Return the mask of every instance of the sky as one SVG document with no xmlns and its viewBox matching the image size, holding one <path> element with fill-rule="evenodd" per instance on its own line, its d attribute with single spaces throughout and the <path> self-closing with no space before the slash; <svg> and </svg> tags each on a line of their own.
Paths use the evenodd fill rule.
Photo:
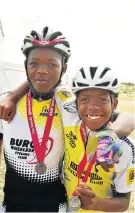
<svg viewBox="0 0 135 213">
<path fill-rule="evenodd" d="M 7 61 L 18 64 L 23 64 L 24 58 L 20 50 L 24 36 L 30 33 L 30 31 L 34 29 L 38 30 L 42 29 L 46 25 L 50 26 L 55 30 L 59 30 L 63 32 L 69 40 L 71 44 L 72 56 L 69 62 L 68 72 L 73 75 L 83 64 L 87 64 L 90 66 L 108 66 L 114 69 L 118 74 L 121 81 L 131 82 L 135 82 L 134 74 L 135 70 L 134 56 L 135 56 L 135 2 L 134 0 L 51 0 L 53 1 L 43 0 L 34 1 L 28 0 L 0 0 L 0 19 L 2 22 L 4 33 L 4 51 L 3 49 L 4 60 Z"/>
</svg>

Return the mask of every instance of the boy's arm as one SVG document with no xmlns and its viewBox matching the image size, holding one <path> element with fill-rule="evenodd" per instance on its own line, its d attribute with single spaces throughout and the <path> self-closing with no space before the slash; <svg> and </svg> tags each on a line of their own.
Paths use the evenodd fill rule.
<svg viewBox="0 0 135 213">
<path fill-rule="evenodd" d="M 97 211 L 100 210 L 100 211 L 109 212 L 123 212 L 127 210 L 129 206 L 131 192 L 127 193 L 123 193 L 125 194 L 119 193 L 118 194 L 117 192 L 116 197 L 108 199 L 98 198 L 96 203 L 96 207 Z"/>
<path fill-rule="evenodd" d="M 120 159 L 119 164 L 115 165 L 115 170 L 117 174 L 117 175 L 113 181 L 115 186 L 116 192 L 115 196 L 111 198 L 100 198 L 96 196 L 96 192 L 94 193 L 92 189 L 84 183 L 80 183 L 80 184 L 76 191 L 77 195 L 81 197 L 81 201 L 82 205 L 83 208 L 89 210 L 103 211 L 108 212 L 122 212 L 127 210 L 129 206 L 131 192 L 133 188 L 134 178 L 134 170 L 135 172 L 134 165 L 134 152 L 133 154 L 134 145 L 130 139 L 129 143 L 123 143 L 123 154 Z"/>
<path fill-rule="evenodd" d="M 114 130 L 118 137 L 127 136 L 129 136 L 132 132 L 134 129 L 134 116 L 131 114 L 127 112 L 121 112 L 115 111 L 114 116 L 114 121 L 111 126 L 112 129 Z"/>
<path fill-rule="evenodd" d="M 28 81 L 26 81 L 23 83 L 14 90 L 9 93 L 7 97 L 14 101 L 16 104 L 29 90 L 29 86 Z"/>
<path fill-rule="evenodd" d="M 0 119 L 3 119 L 9 122 L 12 120 L 16 112 L 16 105 L 19 100 L 27 93 L 29 89 L 28 83 L 27 81 L 25 82 L 18 87 L 7 95 L 5 99 L 3 99 L 0 103 Z"/>
<path fill-rule="evenodd" d="M 92 191 L 91 188 L 78 187 L 78 189 L 76 191 L 77 195 L 80 197 L 81 201 L 81 208 L 82 208 L 86 210 L 102 211 L 105 212 L 123 212 L 127 210 L 129 206 L 130 198 L 131 193 L 116 193 L 116 197 L 110 198 L 100 198 L 95 195 Z"/>
<path fill-rule="evenodd" d="M 0 104 L 0 118 L 5 120 L 9 122 L 12 120 L 16 112 L 16 104 L 20 98 L 24 96 L 28 91 L 29 89 L 28 83 L 27 81 L 24 83 L 16 89 L 10 93 L 8 95 Z M 115 112 L 114 117 L 116 120 L 113 122 L 112 127 L 118 136 L 118 137 L 127 136 L 131 134 L 134 129 L 134 117 L 132 114 L 124 112 Z"/>
</svg>

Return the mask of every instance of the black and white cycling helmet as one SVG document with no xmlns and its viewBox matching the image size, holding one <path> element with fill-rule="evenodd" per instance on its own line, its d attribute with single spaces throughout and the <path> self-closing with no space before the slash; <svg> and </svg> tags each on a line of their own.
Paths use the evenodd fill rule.
<svg viewBox="0 0 135 213">
<path fill-rule="evenodd" d="M 40 35 L 38 32 L 34 31 L 31 31 L 30 35 L 26 36 L 24 40 L 24 43 L 21 49 L 24 55 L 27 57 L 30 50 L 37 47 L 41 47 L 42 46 L 51 48 L 57 51 L 62 55 L 65 60 L 63 61 L 67 62 L 71 54 L 70 45 L 69 43 L 60 31 L 53 32 L 53 31 L 48 28 L 50 27 L 44 27 Z"/>
<path fill-rule="evenodd" d="M 98 88 L 107 90 L 111 92 L 117 96 L 119 92 L 120 88 L 120 83 L 119 85 L 118 79 L 115 73 L 115 72 L 108 67 L 101 68 L 99 67 L 83 67 L 78 71 L 73 79 L 72 85 L 72 89 L 74 93 L 76 93 L 82 90 L 89 88 Z"/>
</svg>

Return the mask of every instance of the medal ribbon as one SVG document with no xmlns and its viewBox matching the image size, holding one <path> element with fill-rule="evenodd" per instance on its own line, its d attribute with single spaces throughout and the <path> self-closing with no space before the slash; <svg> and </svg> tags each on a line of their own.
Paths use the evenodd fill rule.
<svg viewBox="0 0 135 213">
<path fill-rule="evenodd" d="M 84 155 L 82 160 L 81 161 L 78 166 L 77 173 L 78 180 L 78 184 L 79 186 L 79 181 L 84 170 L 87 163 L 87 156 L 86 151 L 84 151 Z M 90 173 L 93 165 L 95 164 L 97 156 L 97 153 L 95 152 L 93 157 L 89 164 L 88 164 L 87 168 L 85 172 L 84 179 L 83 177 L 82 182 L 86 183 Z M 84 144 L 84 148 L 86 146 L 87 142 L 87 138 L 86 127 L 84 123 L 82 121 L 81 125 L 80 130 L 81 137 Z M 74 192 L 73 191 L 72 196 L 76 196 L 76 193 Z"/>
<path fill-rule="evenodd" d="M 26 108 L 27 106 L 27 115 L 29 126 L 30 131 L 34 147 L 34 148 L 36 155 L 37 159 L 39 163 L 43 163 L 45 158 L 45 153 L 47 149 L 47 143 L 51 128 L 54 115 L 55 107 L 55 100 L 54 96 L 51 100 L 51 101 L 48 113 L 46 124 L 44 130 L 41 146 L 38 139 L 38 135 L 36 129 L 36 128 L 32 111 L 32 100 L 31 93 L 30 89 L 27 95 Z"/>
</svg>

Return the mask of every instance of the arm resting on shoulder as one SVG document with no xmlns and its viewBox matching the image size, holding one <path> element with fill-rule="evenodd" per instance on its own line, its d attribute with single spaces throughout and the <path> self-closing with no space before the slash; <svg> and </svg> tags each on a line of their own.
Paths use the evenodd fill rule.
<svg viewBox="0 0 135 213">
<path fill-rule="evenodd" d="M 7 97 L 14 101 L 16 103 L 27 93 L 29 89 L 29 85 L 27 81 L 25 82 L 18 87 L 14 90 L 9 93 Z"/>
<path fill-rule="evenodd" d="M 0 119 L 3 119 L 9 122 L 9 124 L 12 120 L 16 112 L 16 105 L 19 100 L 27 93 L 29 89 L 28 83 L 26 80 L 26 82 L 22 84 L 22 85 L 18 87 L 7 95 L 0 103 Z"/>
<path fill-rule="evenodd" d="M 132 132 L 134 129 L 134 118 L 133 114 L 131 114 L 127 112 L 121 112 L 115 111 L 114 116 L 114 120 L 112 121 L 114 121 L 111 126 L 114 130 L 118 136 L 119 137 L 125 136 L 129 136 Z"/>
</svg>

